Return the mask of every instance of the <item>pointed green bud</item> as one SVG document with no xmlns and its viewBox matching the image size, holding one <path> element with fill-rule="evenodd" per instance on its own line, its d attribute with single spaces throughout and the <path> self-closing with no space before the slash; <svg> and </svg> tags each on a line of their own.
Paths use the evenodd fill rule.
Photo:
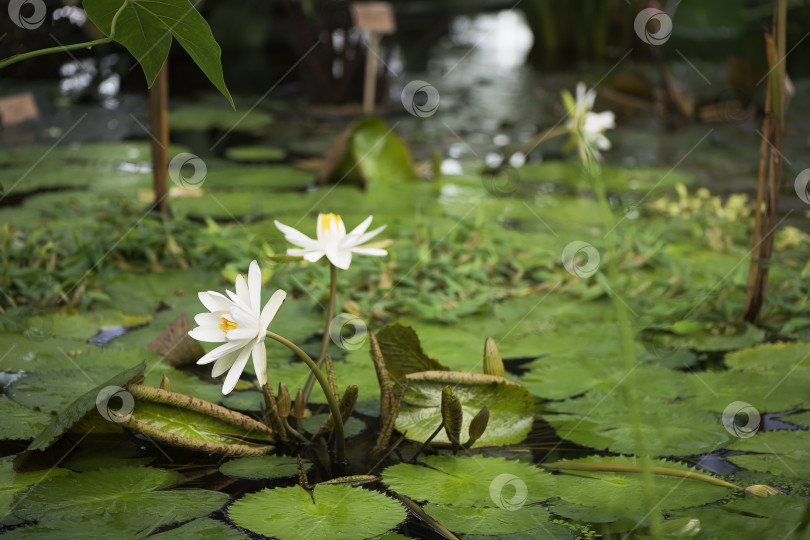
<svg viewBox="0 0 810 540">
<path fill-rule="evenodd" d="M 771 486 L 765 485 L 753 485 L 745 488 L 744 490 L 745 494 L 754 496 L 762 498 L 766 498 L 770 496 L 781 494 L 782 492 L 775 488 Z"/>
<path fill-rule="evenodd" d="M 277 402 L 277 409 L 278 415 L 282 418 L 286 418 L 290 415 L 291 409 L 291 397 L 288 389 L 283 382 L 279 382 L 279 388 Z"/>
<path fill-rule="evenodd" d="M 485 340 L 484 355 L 484 374 L 500 376 L 504 376 L 505 372 L 503 361 L 499 350 L 493 338 L 489 337 Z"/>
<path fill-rule="evenodd" d="M 164 374 L 162 379 L 160 383 L 160 389 L 165 390 L 170 392 L 172 391 L 172 387 L 170 379 Z"/>
<path fill-rule="evenodd" d="M 296 419 L 300 420 L 304 418 L 306 413 L 306 403 L 303 395 L 303 391 L 300 387 L 297 392 L 296 400 L 295 400 L 293 413 Z"/>
<path fill-rule="evenodd" d="M 470 423 L 468 431 L 469 437 L 468 445 L 470 445 L 480 438 L 486 430 L 490 415 L 488 407 L 485 405 L 475 416 Z"/>
<path fill-rule="evenodd" d="M 313 489 L 308 480 L 300 455 L 297 458 L 297 466 L 298 472 L 299 484 L 310 496 L 312 500 L 313 504 L 315 504 Z"/>
</svg>

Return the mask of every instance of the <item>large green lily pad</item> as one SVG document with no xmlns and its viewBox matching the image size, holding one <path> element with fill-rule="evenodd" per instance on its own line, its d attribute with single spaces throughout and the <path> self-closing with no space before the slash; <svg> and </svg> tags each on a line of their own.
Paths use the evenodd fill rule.
<svg viewBox="0 0 810 540">
<path fill-rule="evenodd" d="M 296 459 L 290 457 L 273 455 L 271 456 L 245 457 L 233 459 L 222 464 L 219 469 L 222 474 L 239 478 L 255 479 L 278 478 L 297 475 L 297 463 Z"/>
<path fill-rule="evenodd" d="M 388 467 L 382 472 L 382 480 L 391 489 L 417 501 L 427 501 L 440 505 L 499 508 L 536 504 L 554 496 L 556 481 L 555 476 L 530 464 L 498 457 L 437 455 L 424 458 L 421 464 L 399 464 Z"/>
<path fill-rule="evenodd" d="M 537 529 L 539 524 L 545 524 L 549 519 L 549 511 L 540 505 L 522 506 L 517 508 L 465 507 L 450 505 L 441 505 L 429 504 L 424 507 L 425 512 L 453 532 L 461 534 L 496 535 L 502 535 Z"/>
<path fill-rule="evenodd" d="M 472 418 L 485 406 L 489 407 L 490 415 L 487 429 L 475 445 L 480 446 L 517 444 L 522 441 L 531 429 L 534 417 L 534 401 L 526 388 L 503 377 L 470 373 L 443 371 L 427 371 L 407 375 L 408 386 L 396 423 L 396 429 L 413 440 L 425 442 L 441 423 L 441 394 L 444 386 L 450 386 L 455 396 L 459 398 L 463 409 L 462 430 L 462 442 L 468 439 L 466 435 Z M 432 440 L 441 443 L 449 443 L 446 433 L 442 432 Z"/>
<path fill-rule="evenodd" d="M 44 429 L 51 422 L 51 417 L 47 415 L 11 401 L 7 396 L 0 396 L 0 439 L 29 439 L 34 437 Z"/>
<path fill-rule="evenodd" d="M 810 474 L 810 431 L 798 430 L 800 431 L 777 431 L 759 432 L 750 437 L 737 439 L 729 449 L 750 453 L 729 456 L 728 459 L 735 464 L 747 469 L 766 472 L 790 478 L 807 478 Z"/>
<path fill-rule="evenodd" d="M 249 494 L 236 501 L 228 509 L 229 516 L 238 525 L 257 533 L 285 540 L 295 540 L 302 538 L 317 540 L 373 538 L 395 527 L 406 518 L 406 511 L 400 503 L 380 493 L 342 485 L 316 485 L 313 492 L 314 504 L 310 495 L 299 486 L 271 489 Z"/>
</svg>

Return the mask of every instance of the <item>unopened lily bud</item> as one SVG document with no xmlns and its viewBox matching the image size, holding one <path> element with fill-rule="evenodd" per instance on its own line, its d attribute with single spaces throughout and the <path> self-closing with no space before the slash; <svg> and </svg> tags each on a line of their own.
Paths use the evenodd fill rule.
<svg viewBox="0 0 810 540">
<path fill-rule="evenodd" d="M 489 375 L 504 376 L 505 371 L 503 361 L 499 350 L 493 338 L 489 337 L 485 340 L 484 355 L 484 373 Z"/>
<path fill-rule="evenodd" d="M 303 391 L 300 387 L 297 392 L 296 400 L 295 400 L 293 413 L 296 419 L 300 420 L 304 418 L 306 409 L 306 403 L 304 399 Z"/>
<path fill-rule="evenodd" d="M 169 378 L 164 374 L 160 384 L 160 389 L 165 390 L 171 392 L 172 390 L 172 386 Z"/>
<path fill-rule="evenodd" d="M 468 429 L 469 439 L 468 444 L 470 444 L 481 438 L 487 427 L 490 415 L 488 407 L 485 405 L 474 417 L 471 422 Z"/>
<path fill-rule="evenodd" d="M 291 397 L 288 389 L 284 383 L 280 381 L 279 385 L 277 403 L 277 412 L 281 418 L 287 418 L 291 411 Z"/>
<path fill-rule="evenodd" d="M 765 485 L 753 485 L 745 488 L 744 491 L 747 495 L 751 495 L 762 498 L 766 498 L 770 496 L 781 494 L 782 492 L 775 488 L 771 486 Z"/>
<path fill-rule="evenodd" d="M 441 414 L 447 436 L 451 443 L 454 455 L 456 453 L 460 445 L 459 439 L 461 431 L 463 418 L 463 410 L 459 398 L 452 394 L 452 390 L 449 386 L 445 386 L 442 392 L 441 403 Z"/>
</svg>

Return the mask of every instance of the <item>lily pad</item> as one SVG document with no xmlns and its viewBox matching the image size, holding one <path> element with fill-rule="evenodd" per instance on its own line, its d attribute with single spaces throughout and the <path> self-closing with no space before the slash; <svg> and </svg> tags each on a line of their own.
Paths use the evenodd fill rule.
<svg viewBox="0 0 810 540">
<path fill-rule="evenodd" d="M 323 413 L 307 417 L 302 420 L 302 425 L 303 429 L 312 434 L 316 433 L 328 418 L 328 414 Z M 344 425 L 344 437 L 354 437 L 366 429 L 366 423 L 356 417 L 350 417 Z"/>
<path fill-rule="evenodd" d="M 225 493 L 198 489 L 190 490 L 159 491 L 182 480 L 182 476 L 175 472 L 145 467 L 125 467 L 120 468 L 69 474 L 52 479 L 37 485 L 28 492 L 17 498 L 14 514 L 23 519 L 37 521 L 42 520 L 51 522 L 75 515 L 133 513 L 163 518 L 162 523 L 166 524 L 204 516 L 220 508 L 229 499 Z"/>
<path fill-rule="evenodd" d="M 303 538 L 318 540 L 373 538 L 395 527 L 407 517 L 406 511 L 400 503 L 380 493 L 342 485 L 316 485 L 311 496 L 299 486 L 269 489 L 247 495 L 238 500 L 228 508 L 229 517 L 238 525 L 256 533 L 285 540 L 296 540 Z"/>
<path fill-rule="evenodd" d="M 556 481 L 555 476 L 532 465 L 499 457 L 437 455 L 424 458 L 421 465 L 401 463 L 386 468 L 382 474 L 382 481 L 391 489 L 417 501 L 427 501 L 440 505 L 487 507 L 491 508 L 535 504 L 554 496 Z"/>
<path fill-rule="evenodd" d="M 273 115 L 259 108 L 255 108 L 249 111 L 241 110 L 234 110 L 226 107 L 198 105 L 173 108 L 169 113 L 169 126 L 172 131 L 182 131 L 187 130 L 196 131 L 214 129 L 225 131 L 248 132 L 261 132 L 270 126 L 274 120 Z"/>
<path fill-rule="evenodd" d="M 735 464 L 748 469 L 766 472 L 791 478 L 807 478 L 810 474 L 810 431 L 770 431 L 757 433 L 751 437 L 738 439 L 731 445 L 730 449 L 747 452 L 752 454 L 731 455 L 727 458 Z"/>
<path fill-rule="evenodd" d="M 524 440 L 531 428 L 534 417 L 534 401 L 526 388 L 503 377 L 479 374 L 444 371 L 427 371 L 407 375 L 408 385 L 395 428 L 413 440 L 424 442 L 441 423 L 441 394 L 444 387 L 449 385 L 460 401 L 463 409 L 462 436 L 464 441 L 472 418 L 486 405 L 491 413 L 487 429 L 475 444 L 481 446 L 516 444 Z M 450 443 L 443 431 L 433 441 L 442 443 Z"/>
<path fill-rule="evenodd" d="M 33 485 L 38 484 L 47 480 L 69 474 L 70 470 L 63 468 L 52 468 L 47 470 L 19 473 L 15 473 L 11 459 L 5 458 L 0 461 L 0 523 L 7 523 L 9 519 L 15 494 Z"/>
<path fill-rule="evenodd" d="M 225 153 L 225 157 L 231 160 L 243 162 L 257 162 L 280 161 L 285 160 L 287 153 L 283 148 L 267 146 L 231 146 L 226 149 Z"/>
<path fill-rule="evenodd" d="M 280 478 L 296 475 L 298 471 L 296 459 L 285 456 L 274 456 L 243 457 L 231 460 L 222 464 L 219 469 L 222 474 L 239 478 L 252 479 Z M 304 460 L 305 466 L 308 466 L 308 461 Z"/>
<path fill-rule="evenodd" d="M 585 471 L 571 471 L 557 477 L 556 495 L 568 502 L 594 508 L 610 514 L 630 517 L 638 521 L 644 521 L 649 511 L 659 511 L 696 506 L 724 499 L 735 492 L 731 489 L 696 480 L 669 476 L 655 475 L 650 493 L 645 491 L 643 479 L 641 473 L 616 473 Z M 563 466 L 567 463 L 585 462 L 633 464 L 638 463 L 637 459 L 624 457 L 604 457 L 592 456 L 576 460 L 565 460 L 554 464 Z M 689 470 L 686 466 L 678 463 L 665 461 L 654 461 L 652 466 Z"/>
<path fill-rule="evenodd" d="M 220 521 L 218 521 L 208 518 L 199 518 L 174 529 L 154 535 L 150 537 L 159 540 L 185 540 L 191 538 L 198 540 L 243 540 L 247 537 L 241 532 Z"/>
<path fill-rule="evenodd" d="M 38 411 L 33 410 L 12 401 L 6 396 L 0 396 L 0 439 L 31 439 L 41 432 L 51 421 L 50 415 L 44 414 Z"/>
<path fill-rule="evenodd" d="M 541 524 L 549 521 L 549 511 L 541 505 L 521 506 L 517 508 L 463 507 L 452 505 L 443 505 L 427 504 L 424 508 L 425 512 L 453 532 L 461 534 L 496 535 L 501 535 L 536 529 Z"/>
</svg>

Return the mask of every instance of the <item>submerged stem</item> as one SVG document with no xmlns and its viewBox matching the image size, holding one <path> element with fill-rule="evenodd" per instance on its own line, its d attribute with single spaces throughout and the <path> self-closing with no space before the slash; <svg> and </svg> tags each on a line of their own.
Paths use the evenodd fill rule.
<svg viewBox="0 0 810 540">
<path fill-rule="evenodd" d="M 330 280 L 329 303 L 325 328 L 320 351 L 317 360 L 318 369 L 323 364 L 331 337 L 330 329 L 334 315 L 336 298 L 337 282 L 337 268 L 330 261 Z M 314 375 L 310 374 L 303 389 L 304 401 L 308 400 L 310 394 L 315 382 Z"/>
<path fill-rule="evenodd" d="M 309 355 L 296 345 L 282 336 L 268 330 L 266 333 L 267 337 L 274 339 L 294 352 L 299 358 L 305 362 L 320 385 L 326 397 L 330 411 L 334 420 L 334 427 L 336 435 L 336 460 L 341 463 L 345 462 L 345 445 L 343 420 L 340 411 L 338 401 L 333 393 L 327 380 L 316 364 Z"/>
</svg>

